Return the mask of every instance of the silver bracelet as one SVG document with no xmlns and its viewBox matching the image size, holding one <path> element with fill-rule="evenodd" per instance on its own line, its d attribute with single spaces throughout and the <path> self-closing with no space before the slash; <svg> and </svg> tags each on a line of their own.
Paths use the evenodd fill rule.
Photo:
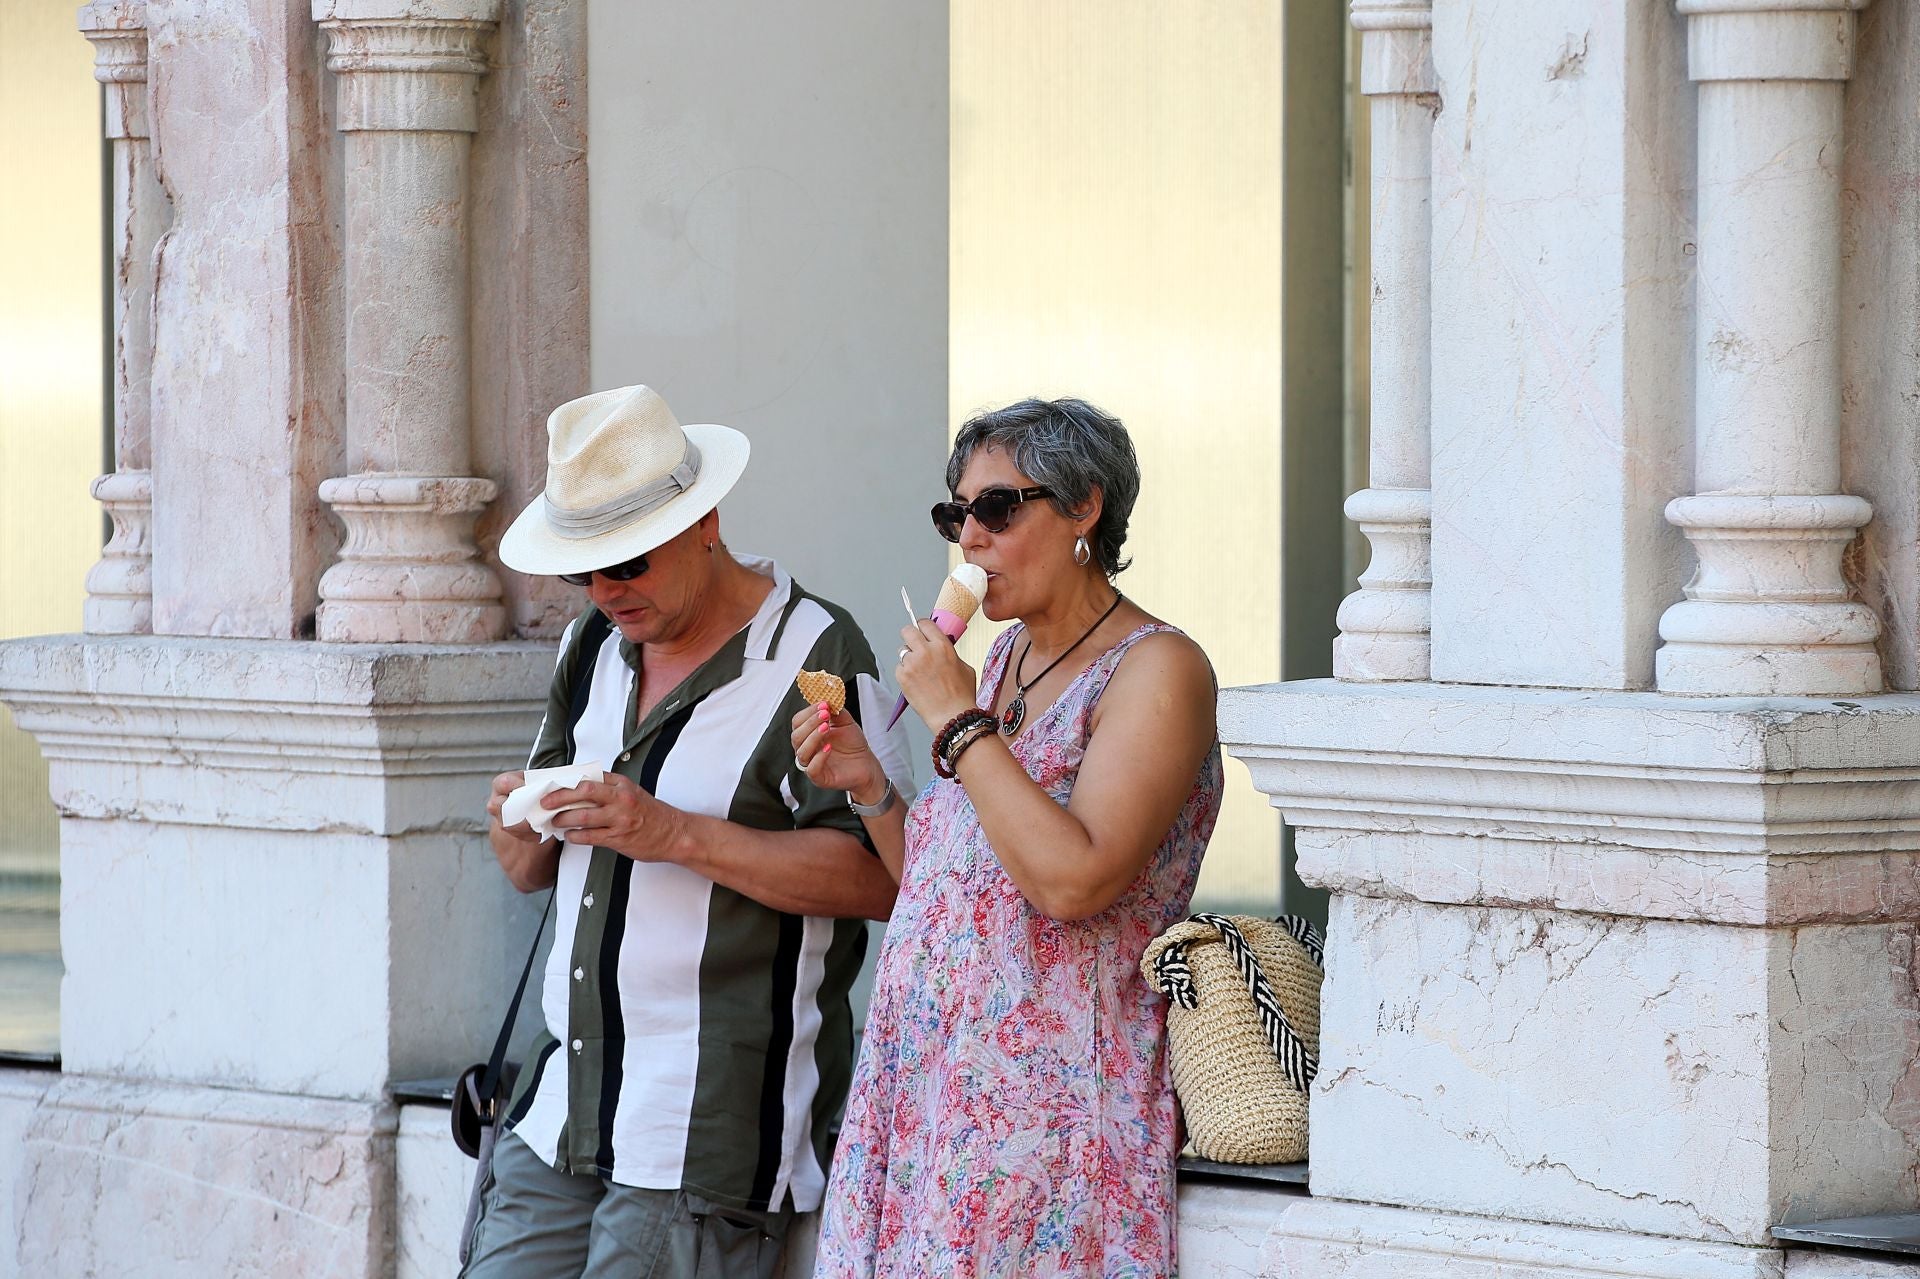
<svg viewBox="0 0 1920 1279">
<path fill-rule="evenodd" d="M 854 797 L 851 791 L 847 792 L 848 806 L 853 813 L 864 818 L 872 818 L 881 816 L 888 812 L 899 798 L 899 794 L 890 778 L 887 778 L 882 796 L 874 804 L 866 805 L 859 803 Z"/>
</svg>

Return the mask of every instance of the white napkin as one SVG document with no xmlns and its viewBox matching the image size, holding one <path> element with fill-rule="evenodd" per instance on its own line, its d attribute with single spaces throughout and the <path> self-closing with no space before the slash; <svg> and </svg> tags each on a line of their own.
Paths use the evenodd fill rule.
<svg viewBox="0 0 1920 1279">
<path fill-rule="evenodd" d="M 599 782 L 605 777 L 602 769 L 593 765 L 572 764 L 563 766 L 526 770 L 524 784 L 510 793 L 503 805 L 501 819 L 503 827 L 512 827 L 525 820 L 541 836 L 553 837 L 557 834 L 551 822 L 558 813 L 591 805 L 584 800 L 558 809 L 548 809 L 541 806 L 541 800 L 555 791 L 571 788 L 585 782 Z"/>
</svg>

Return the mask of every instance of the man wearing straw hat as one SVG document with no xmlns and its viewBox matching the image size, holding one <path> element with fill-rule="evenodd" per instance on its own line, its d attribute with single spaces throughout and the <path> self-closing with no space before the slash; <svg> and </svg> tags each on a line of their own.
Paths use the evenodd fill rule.
<svg viewBox="0 0 1920 1279">
<path fill-rule="evenodd" d="M 470 1247 L 468 1277 L 771 1275 L 792 1213 L 818 1207 L 851 1068 L 852 1024 L 847 994 L 864 955 L 865 919 L 888 916 L 895 887 L 844 793 L 817 789 L 792 758 L 789 722 L 804 702 L 793 682 L 800 669 L 830 669 L 860 694 L 853 713 L 884 704 L 870 648 L 845 610 L 805 592 L 774 562 L 733 555 L 722 541 L 717 506 L 745 469 L 749 441 L 725 425 L 681 425 L 653 390 L 634 386 L 574 400 L 551 414 L 547 488 L 508 529 L 499 551 L 508 567 L 585 585 L 593 607 L 568 628 L 529 768 L 586 763 L 606 770 L 604 780 L 554 792 L 541 801 L 556 838 L 500 818 L 523 773 L 496 778 L 490 803 L 492 846 L 509 880 L 524 893 L 554 887 L 555 933 L 540 990 L 545 1029 L 515 1089 Z"/>
</svg>

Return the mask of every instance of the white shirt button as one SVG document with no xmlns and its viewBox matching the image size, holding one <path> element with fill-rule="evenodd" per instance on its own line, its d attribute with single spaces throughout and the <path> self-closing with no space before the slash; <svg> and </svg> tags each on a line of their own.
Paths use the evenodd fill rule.
<svg viewBox="0 0 1920 1279">
<path fill-rule="evenodd" d="M 594 898 L 592 894 L 587 894 L 583 900 L 583 907 L 591 909 L 594 903 Z"/>
<path fill-rule="evenodd" d="M 631 751 L 623 753 L 619 758 L 623 762 L 628 762 L 631 758 Z"/>
<path fill-rule="evenodd" d="M 576 981 L 580 981 L 584 979 L 584 968 L 575 968 L 573 976 Z"/>
<path fill-rule="evenodd" d="M 572 1047 L 575 1052 L 579 1052 L 583 1050 L 583 1041 L 579 1039 L 572 1040 Z"/>
</svg>

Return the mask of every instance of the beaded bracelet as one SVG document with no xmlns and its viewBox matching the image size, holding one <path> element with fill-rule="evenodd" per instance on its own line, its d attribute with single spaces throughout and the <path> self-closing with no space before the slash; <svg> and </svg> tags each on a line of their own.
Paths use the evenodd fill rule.
<svg viewBox="0 0 1920 1279">
<path fill-rule="evenodd" d="M 950 768 L 946 767 L 946 759 L 950 747 L 959 733 L 971 726 L 978 725 L 992 726 L 993 722 L 991 715 L 977 708 L 968 708 L 950 719 L 934 736 L 931 749 L 936 775 L 945 778 L 951 778 L 953 774 Z"/>
<path fill-rule="evenodd" d="M 994 726 L 990 721 L 972 723 L 957 733 L 949 744 L 944 759 L 945 777 L 951 779 L 955 776 L 958 759 L 971 745 L 985 737 L 994 735 Z M 941 761 L 936 761 L 936 774 L 940 771 Z"/>
</svg>

